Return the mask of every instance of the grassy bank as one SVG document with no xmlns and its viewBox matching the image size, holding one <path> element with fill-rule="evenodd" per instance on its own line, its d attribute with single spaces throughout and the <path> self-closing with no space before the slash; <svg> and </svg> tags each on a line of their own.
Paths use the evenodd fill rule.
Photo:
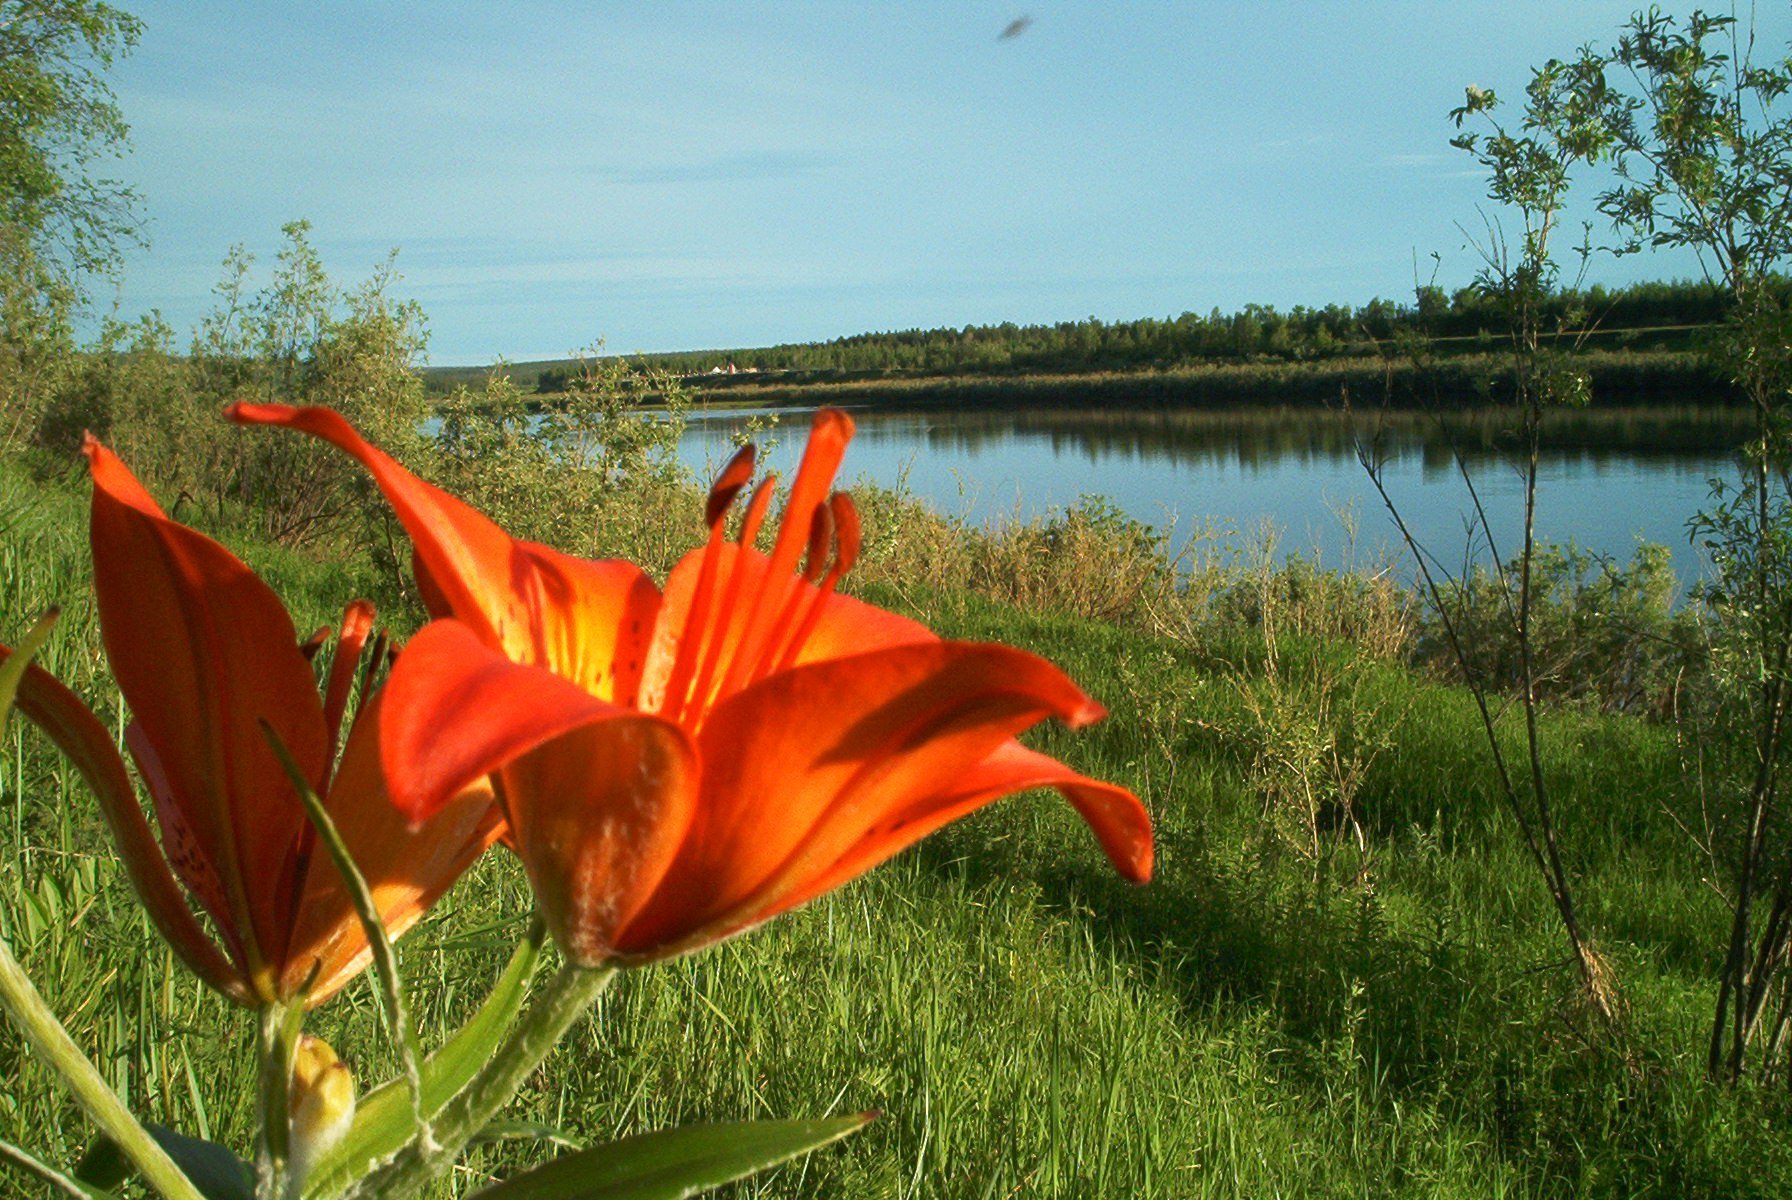
<svg viewBox="0 0 1792 1200">
<path fill-rule="evenodd" d="M 1117 883 L 1068 807 L 1048 794 L 1011 799 L 790 918 L 702 954 L 631 975 L 533 1080 L 511 1115 L 596 1140 L 682 1121 L 884 1110 L 866 1133 L 728 1193 L 737 1196 L 1783 1196 L 1792 1190 L 1792 1118 L 1781 1091 L 1719 1092 L 1700 1077 L 1723 905 L 1700 882 L 1700 861 L 1670 814 L 1682 783 L 1671 729 L 1648 721 L 1568 708 L 1548 716 L 1544 757 L 1584 906 L 1629 1007 L 1619 1035 L 1602 1034 L 1579 1015 L 1557 923 L 1496 802 L 1469 696 L 1399 662 L 1401 597 L 1358 580 L 1226 577 L 1223 563 L 1166 592 L 1149 546 L 1097 512 L 979 539 L 891 494 L 866 496 L 867 560 L 856 585 L 867 598 L 922 618 L 948 636 L 1009 641 L 1054 658 L 1112 710 L 1107 722 L 1073 737 L 1048 729 L 1037 743 L 1083 770 L 1136 788 L 1154 812 L 1160 840 L 1159 877 L 1143 890 Z M 0 923 L 45 995 L 134 1108 L 153 1119 L 247 1149 L 250 1018 L 199 989 L 154 940 L 105 844 L 92 800 L 31 729 L 7 730 L 0 780 Z M 46 662 L 113 722 L 121 717 L 91 614 L 82 480 L 34 476 L 19 460 L 0 465 L 0 641 L 53 602 L 67 614 Z M 426 1040 L 477 1003 L 527 912 L 527 889 L 509 856 L 492 854 L 403 945 L 402 958 Z M 381 566 L 359 558 L 273 547 L 191 516 L 232 543 L 289 599 L 301 630 L 329 620 L 349 594 L 372 594 L 402 630 L 418 620 Z M 90 1136 L 80 1117 L 9 1029 L 0 1035 L 0 1136 L 73 1162 Z M 364 979 L 319 1013 L 315 1024 L 368 1083 L 394 1072 Z M 485 1149 L 452 1190 L 473 1191 L 484 1164 L 541 1157 L 525 1143 Z M 610 552 L 630 551 L 626 523 L 610 513 Z"/>
<path fill-rule="evenodd" d="M 1372 355 L 1304 361 L 1221 362 L 1136 370 L 963 372 L 778 370 L 690 377 L 687 382 L 709 402 L 757 406 L 853 405 L 874 407 L 1115 410 L 1148 407 L 1220 408 L 1336 405 L 1346 394 L 1359 404 L 1404 408 L 1464 406 L 1501 395 L 1511 361 L 1485 350 L 1440 357 L 1420 369 L 1402 357 L 1387 359 Z M 1590 350 L 1574 360 L 1589 376 L 1594 395 L 1630 404 L 1711 404 L 1729 391 L 1692 350 Z M 484 368 L 434 368 L 422 372 L 429 388 L 438 393 L 485 379 Z M 543 375 L 567 370 L 566 362 L 512 364 L 499 370 L 524 391 L 534 391 Z"/>
</svg>

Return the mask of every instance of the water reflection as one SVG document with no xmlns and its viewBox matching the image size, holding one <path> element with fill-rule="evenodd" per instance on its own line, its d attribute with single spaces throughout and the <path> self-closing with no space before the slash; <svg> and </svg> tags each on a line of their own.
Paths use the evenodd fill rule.
<svg viewBox="0 0 1792 1200">
<path fill-rule="evenodd" d="M 1284 546 L 1338 561 L 1348 549 L 1338 510 L 1355 511 L 1366 548 L 1393 546 L 1392 528 L 1357 459 L 1359 441 L 1377 440 L 1391 494 L 1427 545 L 1451 562 L 1486 548 L 1470 545 L 1465 522 L 1472 505 L 1455 463 L 1458 450 L 1469 465 L 1502 553 L 1516 542 L 1523 496 L 1504 449 L 1512 446 L 1512 420 L 1504 414 L 1453 415 L 1442 422 L 1422 415 L 1272 409 L 1205 411 L 1143 409 L 1132 411 L 863 412 L 845 472 L 892 486 L 899 481 L 943 510 L 974 521 L 1031 516 L 1073 504 L 1083 494 L 1105 495 L 1131 515 L 1180 536 L 1211 521 L 1243 531 L 1269 520 L 1285 531 Z M 1748 436 L 1746 415 L 1725 410 L 1642 408 L 1557 412 L 1545 427 L 1538 528 L 1543 536 L 1626 559 L 1639 538 L 1670 546 L 1683 582 L 1702 570 L 1685 532 L 1685 521 L 1704 504 L 1712 476 L 1733 476 L 1733 451 Z M 711 408 L 700 412 L 685 436 L 681 455 L 694 469 L 721 460 L 750 411 Z M 803 410 L 783 410 L 776 461 L 787 470 L 807 418 Z"/>
<path fill-rule="evenodd" d="M 1355 457 L 1357 442 L 1380 431 L 1392 453 L 1422 450 L 1428 459 L 1449 463 L 1452 440 L 1473 458 L 1512 447 L 1516 433 L 1511 419 L 1501 414 L 1449 415 L 1440 420 L 1409 413 L 1379 414 L 1286 409 L 1234 411 L 1080 411 L 859 414 L 865 439 L 924 442 L 930 450 L 959 450 L 975 455 L 1023 436 L 1045 437 L 1056 453 L 1098 463 L 1115 456 L 1195 466 L 1222 458 L 1246 464 Z M 1749 420 L 1741 411 L 1689 409 L 1627 409 L 1554 413 L 1543 430 L 1546 450 L 1628 460 L 1729 453 L 1748 436 Z"/>
</svg>

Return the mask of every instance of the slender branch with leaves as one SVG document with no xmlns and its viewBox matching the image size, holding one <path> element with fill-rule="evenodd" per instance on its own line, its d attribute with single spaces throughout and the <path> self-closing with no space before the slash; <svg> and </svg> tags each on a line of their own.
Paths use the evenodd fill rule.
<svg viewBox="0 0 1792 1200">
<path fill-rule="evenodd" d="M 1417 540 L 1386 484 L 1381 430 L 1359 446 L 1359 458 L 1411 553 L 1438 623 L 1477 704 L 1502 798 L 1558 914 L 1583 994 L 1591 1008 L 1607 1025 L 1617 1018 L 1619 1003 L 1611 973 L 1592 945 L 1576 906 L 1543 765 L 1539 725 L 1539 671 L 1534 638 L 1537 488 L 1542 423 L 1547 409 L 1588 403 L 1588 382 L 1568 358 L 1588 332 L 1586 314 L 1571 310 L 1545 316 L 1558 289 L 1560 268 L 1551 243 L 1562 221 L 1573 169 L 1603 156 L 1609 144 L 1601 123 L 1602 77 L 1599 60 L 1585 53 L 1570 62 L 1551 61 L 1533 73 L 1519 125 L 1512 129 L 1496 115 L 1499 101 L 1494 91 L 1472 86 L 1451 118 L 1461 131 L 1451 142 L 1487 172 L 1489 199 L 1518 223 L 1514 238 L 1495 214 L 1484 214 L 1484 234 L 1470 238 L 1484 262 L 1474 288 L 1503 314 L 1508 344 L 1507 372 L 1495 383 L 1514 414 L 1523 511 L 1518 554 L 1510 562 L 1502 556 L 1472 471 L 1458 446 L 1454 459 L 1471 501 L 1471 540 L 1483 540 L 1493 563 L 1494 590 L 1518 653 L 1517 699 L 1524 726 L 1523 758 L 1516 763 L 1501 734 L 1502 715 L 1494 681 L 1484 677 L 1463 638 L 1463 605 L 1474 592 Z M 1577 254 L 1583 271 L 1591 249 L 1584 240 Z"/>
</svg>

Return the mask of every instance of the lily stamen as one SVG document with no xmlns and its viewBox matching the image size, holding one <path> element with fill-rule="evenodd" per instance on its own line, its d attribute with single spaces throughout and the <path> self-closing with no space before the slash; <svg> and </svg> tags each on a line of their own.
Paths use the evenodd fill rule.
<svg viewBox="0 0 1792 1200">
<path fill-rule="evenodd" d="M 834 592 L 838 582 L 855 564 L 862 546 L 862 529 L 855 505 L 848 494 L 838 491 L 830 499 L 831 525 L 834 531 L 833 555 L 826 572 L 808 598 L 808 604 L 802 619 L 768 674 L 790 669 L 816 627 L 829 596 Z"/>
<path fill-rule="evenodd" d="M 693 597 L 694 628 L 701 628 L 713 603 L 719 546 L 725 541 L 726 518 L 740 492 L 751 477 L 755 460 L 755 448 L 750 444 L 737 451 L 716 479 L 706 500 L 705 520 L 710 532 L 703 554 L 699 578 Z M 702 647 L 690 641 L 688 630 L 679 632 L 679 643 L 672 672 L 656 707 L 650 697 L 642 697 L 643 702 L 658 709 L 667 719 L 676 720 L 686 703 L 688 690 Z"/>
<path fill-rule="evenodd" d="M 737 625 L 735 615 L 741 611 L 740 598 L 750 566 L 748 553 L 756 539 L 771 500 L 777 477 L 776 473 L 767 473 L 755 487 L 750 497 L 735 541 L 739 551 L 733 556 L 720 610 L 725 615 L 719 620 L 711 620 L 708 608 L 700 612 L 694 605 L 683 627 L 681 646 L 688 643 L 694 652 L 702 650 L 702 666 L 688 695 L 681 692 L 670 693 L 678 699 L 677 712 L 664 713 L 669 718 L 695 729 L 715 696 L 717 678 L 724 668 L 732 669 L 733 659 L 727 658 L 730 635 Z M 744 627 L 742 638 L 735 643 L 735 656 L 744 639 Z"/>
<path fill-rule="evenodd" d="M 324 715 L 328 744 L 326 773 L 322 791 L 328 792 L 329 772 L 333 771 L 341 741 L 343 722 L 351 688 L 367 640 L 371 632 L 375 614 L 374 606 L 366 600 L 354 600 L 347 606 L 338 634 L 324 698 Z"/>
</svg>

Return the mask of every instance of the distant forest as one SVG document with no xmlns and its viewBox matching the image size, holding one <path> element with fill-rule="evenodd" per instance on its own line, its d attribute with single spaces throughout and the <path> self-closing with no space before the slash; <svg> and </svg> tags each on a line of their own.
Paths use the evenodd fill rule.
<svg viewBox="0 0 1792 1200">
<path fill-rule="evenodd" d="M 1473 287 L 1451 293 L 1425 286 L 1410 303 L 1376 299 L 1364 305 L 1297 306 L 1287 311 L 1252 303 L 1237 311 L 1108 322 L 1095 318 L 1051 324 L 1002 324 L 855 334 L 828 341 L 634 356 L 639 362 L 689 376 L 719 371 L 800 373 L 821 379 L 883 375 L 933 376 L 1162 370 L 1206 364 L 1301 363 L 1365 356 L 1403 334 L 1424 334 L 1440 354 L 1476 354 L 1497 348 L 1506 321 L 1496 305 Z M 1720 321 L 1726 300 L 1719 285 L 1691 280 L 1558 292 L 1550 302 L 1545 323 L 1575 334 L 1585 330 L 1588 349 L 1649 352 L 1693 349 L 1702 331 Z M 545 394 L 562 391 L 575 364 L 571 359 L 508 365 L 505 369 L 519 386 Z M 444 390 L 482 378 L 488 368 L 433 368 L 425 373 L 433 388 Z"/>
</svg>

